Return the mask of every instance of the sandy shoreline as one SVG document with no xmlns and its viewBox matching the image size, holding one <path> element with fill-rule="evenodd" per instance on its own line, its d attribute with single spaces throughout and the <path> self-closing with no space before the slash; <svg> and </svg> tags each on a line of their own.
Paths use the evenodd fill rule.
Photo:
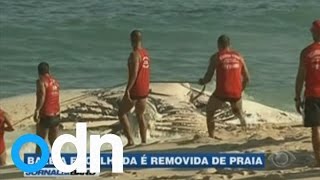
<svg viewBox="0 0 320 180">
<path fill-rule="evenodd" d="M 278 168 L 268 161 L 266 169 L 261 171 L 245 170 L 218 170 L 213 168 L 208 170 L 194 169 L 185 170 L 167 169 L 127 170 L 124 174 L 118 175 L 103 172 L 99 178 L 116 179 L 148 179 L 152 180 L 161 179 L 279 179 L 316 179 L 320 177 L 320 169 L 309 167 L 314 161 L 311 144 L 310 130 L 301 126 L 301 118 L 295 114 L 289 113 L 248 100 L 244 100 L 244 108 L 249 126 L 249 131 L 247 135 L 241 131 L 237 120 L 232 116 L 228 104 L 218 115 L 216 134 L 222 140 L 213 140 L 206 137 L 204 106 L 209 96 L 202 96 L 193 103 L 189 102 L 191 94 L 195 95 L 197 92 L 191 91 L 188 84 L 153 84 L 151 89 L 154 93 L 150 95 L 146 116 L 148 120 L 150 145 L 135 148 L 129 151 L 142 152 L 264 152 L 268 155 L 282 151 L 289 151 L 296 159 L 285 168 Z M 62 126 L 64 132 L 74 132 L 75 122 L 87 122 L 89 132 L 96 134 L 104 134 L 109 133 L 122 134 L 117 118 L 117 104 L 123 94 L 120 88 L 109 90 L 74 90 L 62 91 Z M 34 124 L 30 116 L 34 109 L 35 98 L 33 94 L 0 100 L 0 106 L 10 114 L 15 122 L 22 119 L 23 121 L 15 126 L 18 132 L 5 134 L 8 148 L 14 139 L 26 132 L 34 133 Z M 6 179 L 21 179 L 23 174 L 13 167 L 9 166 L 0 169 L 0 175 Z M 130 116 L 135 134 L 138 135 L 134 116 Z M 33 152 L 33 145 L 24 148 L 25 152 Z M 138 137 L 135 142 L 139 143 Z"/>
</svg>

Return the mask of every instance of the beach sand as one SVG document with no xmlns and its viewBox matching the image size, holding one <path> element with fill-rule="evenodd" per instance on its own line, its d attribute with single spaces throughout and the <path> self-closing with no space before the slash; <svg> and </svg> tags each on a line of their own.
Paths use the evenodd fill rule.
<svg viewBox="0 0 320 180">
<path fill-rule="evenodd" d="M 216 133 L 217 139 L 211 139 L 207 137 L 205 116 L 205 104 L 208 99 L 208 93 L 206 93 L 193 102 L 189 102 L 192 97 L 198 94 L 196 89 L 191 88 L 189 84 L 152 84 L 152 92 L 148 101 L 148 106 L 146 114 L 149 129 L 148 133 L 149 139 L 149 144 L 124 151 L 133 152 L 177 152 L 181 153 L 212 152 L 265 152 L 267 156 L 267 166 L 264 170 L 224 169 L 141 169 L 127 170 L 122 174 L 112 174 L 108 171 L 101 172 L 100 177 L 91 177 L 86 179 L 148 179 L 152 180 L 169 179 L 210 179 L 241 179 L 245 180 L 264 179 L 320 179 L 320 169 L 312 167 L 315 162 L 312 151 L 310 129 L 303 128 L 301 117 L 295 114 L 283 111 L 248 100 L 244 100 L 243 104 L 249 129 L 247 134 L 242 131 L 239 125 L 239 120 L 235 119 L 230 110 L 229 104 L 225 104 L 223 109 L 217 113 Z M 88 132 L 92 134 L 101 134 L 112 133 L 121 135 L 121 129 L 117 117 L 118 104 L 123 94 L 123 87 L 114 89 L 84 90 L 69 90 L 61 92 L 62 116 L 62 132 L 74 133 L 76 122 L 87 122 Z M 31 117 L 35 106 L 35 98 L 33 94 L 0 100 L 1 107 L 11 115 L 14 121 L 16 132 L 5 134 L 8 148 L 14 140 L 25 133 L 35 133 L 35 126 Z M 23 179 L 23 174 L 11 164 L 0 169 L 0 179 Z M 282 167 L 278 167 L 272 160 L 278 152 L 290 152 L 291 160 Z M 130 120 L 136 137 L 135 141 L 139 145 L 138 126 L 135 120 L 134 115 L 130 114 Z M 21 153 L 33 152 L 35 146 L 29 145 L 24 147 Z M 107 150 L 108 146 L 102 146 L 102 150 Z M 7 151 L 10 155 L 11 147 Z M 10 157 L 7 162 L 12 163 Z M 72 179 L 67 177 L 63 179 Z"/>
</svg>

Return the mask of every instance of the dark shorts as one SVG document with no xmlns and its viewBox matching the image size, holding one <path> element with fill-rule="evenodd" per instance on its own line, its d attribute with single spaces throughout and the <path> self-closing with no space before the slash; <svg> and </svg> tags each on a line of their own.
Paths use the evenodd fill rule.
<svg viewBox="0 0 320 180">
<path fill-rule="evenodd" d="M 304 105 L 304 126 L 307 127 L 315 127 L 320 126 L 320 98 L 306 98 Z"/>
<path fill-rule="evenodd" d="M 241 98 L 242 97 L 237 98 L 229 97 L 222 97 L 215 95 L 214 96 L 214 97 L 220 100 L 220 101 L 234 103 L 240 100 Z"/>
<path fill-rule="evenodd" d="M 60 123 L 60 115 L 56 115 L 58 116 L 48 116 L 40 117 L 40 121 L 39 123 L 41 127 L 46 128 L 50 128 L 58 126 Z"/>
<path fill-rule="evenodd" d="M 148 95 L 144 96 L 131 96 L 131 99 L 134 100 L 139 100 L 144 99 L 148 97 Z"/>
</svg>

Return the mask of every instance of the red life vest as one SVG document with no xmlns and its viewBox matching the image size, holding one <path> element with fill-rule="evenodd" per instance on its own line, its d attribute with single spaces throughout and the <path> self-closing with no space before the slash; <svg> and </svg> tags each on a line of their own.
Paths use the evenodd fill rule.
<svg viewBox="0 0 320 180">
<path fill-rule="evenodd" d="M 138 73 L 137 76 L 135 83 L 130 92 L 131 97 L 132 96 L 139 97 L 144 97 L 148 96 L 149 92 L 150 74 L 150 59 L 148 53 L 146 49 L 140 48 L 142 49 L 138 49 L 138 52 L 140 56 L 139 67 Z"/>
<path fill-rule="evenodd" d="M 60 108 L 59 91 L 60 87 L 58 81 L 54 79 L 51 75 L 47 74 L 42 77 L 43 83 L 44 81 L 46 95 L 44 104 L 40 111 L 40 114 L 43 116 L 55 116 L 59 114 L 60 112 Z"/>
<path fill-rule="evenodd" d="M 303 59 L 303 61 L 306 71 L 305 82 L 305 96 L 308 97 L 314 97 L 319 98 L 320 96 L 320 43 L 318 42 L 319 43 L 314 43 L 308 46 L 305 51 Z"/>
<path fill-rule="evenodd" d="M 218 60 L 216 66 L 216 88 L 215 93 L 218 97 L 229 98 L 239 98 L 241 97 L 243 88 L 242 87 L 242 78 L 243 64 L 243 60 L 241 56 L 237 52 L 230 50 L 222 50 L 217 53 L 217 56 Z"/>
</svg>

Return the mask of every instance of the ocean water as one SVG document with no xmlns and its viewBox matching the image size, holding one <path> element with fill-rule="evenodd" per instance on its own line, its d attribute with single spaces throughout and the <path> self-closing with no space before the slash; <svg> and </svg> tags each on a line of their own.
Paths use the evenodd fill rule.
<svg viewBox="0 0 320 180">
<path fill-rule="evenodd" d="M 130 50 L 129 35 L 130 31 L 136 28 L 143 30 L 145 48 L 149 49 L 152 60 L 152 80 L 196 80 L 203 76 L 210 56 L 216 49 L 216 40 L 219 35 L 226 34 L 231 37 L 233 47 L 241 52 L 246 59 L 252 80 L 246 92 L 248 96 L 256 101 L 285 110 L 293 111 L 294 82 L 298 64 L 299 53 L 311 40 L 309 29 L 311 22 L 315 19 L 320 17 L 320 4 L 318 0 L 232 0 L 219 1 L 215 0 L 159 0 L 155 1 L 143 0 L 132 1 L 116 0 L 103 1 L 99 0 L 50 1 L 32 0 L 1 0 L 0 5 L 0 98 L 34 92 L 37 75 L 36 67 L 39 62 L 46 61 L 50 63 L 52 73 L 60 80 L 62 89 L 85 88 L 99 88 L 111 86 L 127 80 L 126 61 Z"/>
</svg>

